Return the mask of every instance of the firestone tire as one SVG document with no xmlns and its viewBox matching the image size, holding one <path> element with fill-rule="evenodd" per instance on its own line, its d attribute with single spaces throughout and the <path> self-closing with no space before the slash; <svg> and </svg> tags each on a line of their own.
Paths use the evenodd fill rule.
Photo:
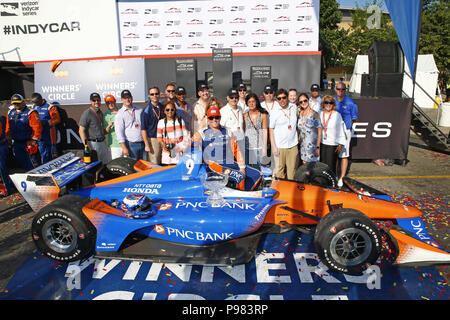
<svg viewBox="0 0 450 320">
<path fill-rule="evenodd" d="M 51 258 L 58 261 L 69 262 L 80 260 L 87 257 L 92 254 L 95 248 L 96 238 L 96 229 L 87 218 L 83 214 L 81 208 L 91 200 L 87 198 L 76 195 L 66 195 L 56 200 L 39 211 L 34 218 L 32 224 L 32 235 L 35 245 L 42 253 Z"/>
<path fill-rule="evenodd" d="M 323 187 L 336 188 L 337 186 L 337 180 L 336 176 L 332 170 L 326 164 L 319 162 L 312 162 L 305 165 L 301 165 L 296 171 L 294 176 L 294 180 L 298 182 L 303 183 L 315 185 Z"/>
<path fill-rule="evenodd" d="M 122 176 L 135 173 L 134 165 L 137 161 L 131 158 L 125 157 L 121 157 L 113 160 L 109 162 L 106 166 L 107 169 L 110 173 L 115 174 Z"/>
<path fill-rule="evenodd" d="M 359 274 L 376 262 L 381 253 L 382 247 L 382 238 L 379 230 L 375 225 L 370 218 L 357 210 L 344 208 L 335 210 L 329 213 L 318 223 L 314 237 L 314 244 L 321 261 L 330 269 L 341 273 L 352 274 Z"/>
</svg>

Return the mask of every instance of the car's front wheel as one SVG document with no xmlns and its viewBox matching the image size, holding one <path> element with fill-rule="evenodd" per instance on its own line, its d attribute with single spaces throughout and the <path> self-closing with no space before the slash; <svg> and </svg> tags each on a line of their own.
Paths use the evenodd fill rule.
<svg viewBox="0 0 450 320">
<path fill-rule="evenodd" d="M 315 232 L 314 241 L 315 247 L 322 262 L 331 269 L 342 273 L 353 274 L 361 273 L 371 265 L 375 263 L 380 255 L 382 247 L 382 240 L 380 232 L 371 219 L 357 210 L 344 208 L 335 210 L 326 215 L 318 224 Z"/>
</svg>

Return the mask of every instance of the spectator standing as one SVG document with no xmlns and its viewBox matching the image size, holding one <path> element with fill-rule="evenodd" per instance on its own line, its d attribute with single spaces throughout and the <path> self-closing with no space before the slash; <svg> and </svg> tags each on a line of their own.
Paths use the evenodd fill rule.
<svg viewBox="0 0 450 320">
<path fill-rule="evenodd" d="M 231 131 L 235 137 L 245 160 L 245 137 L 244 133 L 245 129 L 244 127 L 243 110 L 238 104 L 239 95 L 237 90 L 233 88 L 228 90 L 227 99 L 227 104 L 220 109 L 221 115 L 220 125 L 225 128 Z"/>
<path fill-rule="evenodd" d="M 320 147 L 320 161 L 328 165 L 333 172 L 336 172 L 336 168 L 338 155 L 342 150 L 343 145 L 345 144 L 344 131 L 344 123 L 339 112 L 336 111 L 335 100 L 332 95 L 325 95 L 322 100 L 322 109 L 320 113 L 320 117 L 322 129 L 322 136 Z"/>
<path fill-rule="evenodd" d="M 298 136 L 296 128 L 297 124 L 297 106 L 288 102 L 288 92 L 284 89 L 279 89 L 276 93 L 276 97 L 279 104 L 278 108 L 274 109 L 270 114 L 269 121 L 269 129 L 271 140 L 271 146 L 274 156 L 279 158 L 275 169 L 275 177 L 282 178 L 293 179 L 295 172 L 298 153 Z"/>
<path fill-rule="evenodd" d="M 239 95 L 238 106 L 240 106 L 244 113 L 247 112 L 248 112 L 248 108 L 246 104 L 246 98 L 248 93 L 247 92 L 247 88 L 245 84 L 244 83 L 240 83 L 238 86 L 238 93 Z"/>
<path fill-rule="evenodd" d="M 351 154 L 350 146 L 352 133 L 352 124 L 358 120 L 358 109 L 357 105 L 351 98 L 346 95 L 346 86 L 344 82 L 338 82 L 335 89 L 336 93 L 335 99 L 336 101 L 336 110 L 340 113 L 343 120 L 345 124 L 344 131 L 345 144 L 343 145 L 342 150 L 339 155 L 340 163 L 340 173 L 338 181 L 338 187 L 343 187 L 343 178 L 347 173 L 349 162 L 349 158 Z"/>
<path fill-rule="evenodd" d="M 5 134 L 7 139 L 12 140 L 12 147 L 13 153 L 20 166 L 27 171 L 32 170 L 34 166 L 27 148 L 36 149 L 38 148 L 38 142 L 40 141 L 42 132 L 42 124 L 40 120 L 38 112 L 27 107 L 22 96 L 19 94 L 14 94 L 11 98 L 11 103 L 13 108 L 9 110 L 6 121 L 6 125 Z"/>
<path fill-rule="evenodd" d="M 310 93 L 311 95 L 309 100 L 309 104 L 312 109 L 316 112 L 318 113 L 320 112 L 322 99 L 320 96 L 320 86 L 317 84 L 313 84 L 310 89 Z"/>
<path fill-rule="evenodd" d="M 270 116 L 271 111 L 278 108 L 279 106 L 278 102 L 274 99 L 274 89 L 269 85 L 265 87 L 263 92 L 264 100 L 265 101 L 261 102 L 261 106 L 269 113 Z"/>
<path fill-rule="evenodd" d="M 31 100 L 34 104 L 33 107 L 39 114 L 40 119 L 43 127 L 42 132 L 41 139 L 38 144 L 42 163 L 46 163 L 53 159 L 52 152 L 53 147 L 57 148 L 56 147 L 56 126 L 61 122 L 61 118 L 59 113 L 57 107 L 49 104 L 46 100 L 42 98 L 41 94 L 36 92 L 31 95 Z"/>
<path fill-rule="evenodd" d="M 303 164 L 319 161 L 321 136 L 322 132 L 319 114 L 312 109 L 309 103 L 309 99 L 307 93 L 300 93 L 298 100 L 300 110 L 298 122 L 298 126 L 300 138 L 300 153 Z"/>
<path fill-rule="evenodd" d="M 166 102 L 171 101 L 175 103 L 177 103 L 176 89 L 176 85 L 173 83 L 171 82 L 167 84 L 165 90 L 165 94 L 167 99 Z"/>
<path fill-rule="evenodd" d="M 244 113 L 245 129 L 245 148 L 247 151 L 246 163 L 250 166 L 254 167 L 260 171 L 260 159 L 267 156 L 268 128 L 268 115 L 267 111 L 261 107 L 257 94 L 252 93 L 246 96 L 246 105 L 250 108 L 248 112 Z"/>
<path fill-rule="evenodd" d="M 66 110 L 60 106 L 60 103 L 56 101 L 50 103 L 55 106 L 57 109 L 60 116 L 60 123 L 55 126 L 56 128 L 57 133 L 56 154 L 57 157 L 62 155 L 63 153 L 63 148 L 67 141 L 67 130 L 68 116 Z"/>
<path fill-rule="evenodd" d="M 296 89 L 292 88 L 288 90 L 288 97 L 289 103 L 291 103 L 297 105 L 298 97 L 298 93 Z"/>
<path fill-rule="evenodd" d="M 162 150 L 162 158 L 161 163 L 166 165 L 178 163 L 179 159 L 186 150 L 190 142 L 190 138 L 183 119 L 176 115 L 176 108 L 174 102 L 169 101 L 164 105 L 163 110 L 165 117 L 159 120 L 157 128 L 157 138 Z"/>
<path fill-rule="evenodd" d="M 182 118 L 185 123 L 187 131 L 191 134 L 192 132 L 192 127 L 193 111 L 190 104 L 186 101 L 186 92 L 185 88 L 180 86 L 181 87 L 177 87 L 176 92 L 177 103 L 175 103 L 176 110 L 177 116 Z"/>
<path fill-rule="evenodd" d="M 6 116 L 0 116 L 0 191 L 0 195 L 5 196 L 11 194 L 14 189 L 12 181 L 10 180 L 8 167 L 7 166 L 7 159 L 9 152 L 9 147 L 8 142 L 6 138 L 5 132 L 6 126 Z"/>
<path fill-rule="evenodd" d="M 141 131 L 141 115 L 143 110 L 138 106 L 133 105 L 133 100 L 131 92 L 128 90 L 123 90 L 121 93 L 122 106 L 116 115 L 114 124 L 117 140 L 121 146 L 123 156 L 130 157 L 136 160 L 143 159 L 145 148 Z"/>
<path fill-rule="evenodd" d="M 92 93 L 90 96 L 90 107 L 83 112 L 80 119 L 79 126 L 79 133 L 82 143 L 85 144 L 87 140 L 90 149 L 96 151 L 98 158 L 98 160 L 102 162 L 102 164 L 106 164 L 108 160 L 108 153 L 105 141 L 105 132 L 103 126 L 103 113 L 100 108 L 101 106 L 101 96 L 97 93 Z"/>
<path fill-rule="evenodd" d="M 155 164 L 161 164 L 161 148 L 159 143 L 157 139 L 157 127 L 158 121 L 164 117 L 162 110 L 163 106 L 160 102 L 160 91 L 158 87 L 152 87 L 149 90 L 148 98 L 149 96 L 149 102 L 144 110 L 141 115 L 141 132 L 145 147 L 144 160 L 147 160 Z"/>
<path fill-rule="evenodd" d="M 122 156 L 122 149 L 120 144 L 117 140 L 117 137 L 115 131 L 114 121 L 119 109 L 116 104 L 116 98 L 112 95 L 108 95 L 104 98 L 107 109 L 103 117 L 103 126 L 107 135 L 108 156 L 108 160 L 110 161 Z"/>
<path fill-rule="evenodd" d="M 208 105 L 210 97 L 209 89 L 206 84 L 201 84 L 198 90 L 198 94 L 199 98 L 193 107 L 194 112 L 193 121 L 193 131 L 195 132 L 207 126 L 206 112 Z"/>
</svg>

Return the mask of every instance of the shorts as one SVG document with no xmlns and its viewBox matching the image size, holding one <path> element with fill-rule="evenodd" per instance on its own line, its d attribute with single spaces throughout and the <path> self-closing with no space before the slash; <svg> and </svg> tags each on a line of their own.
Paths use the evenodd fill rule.
<svg viewBox="0 0 450 320">
<path fill-rule="evenodd" d="M 350 155 L 350 146 L 351 138 L 352 134 L 351 129 L 346 129 L 344 130 L 345 136 L 345 142 L 339 155 L 339 158 L 348 158 Z"/>
</svg>

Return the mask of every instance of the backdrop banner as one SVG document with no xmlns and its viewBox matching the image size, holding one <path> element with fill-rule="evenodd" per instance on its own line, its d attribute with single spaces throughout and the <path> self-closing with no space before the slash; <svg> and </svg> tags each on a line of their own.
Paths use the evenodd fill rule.
<svg viewBox="0 0 450 320">
<path fill-rule="evenodd" d="M 120 95 L 122 90 L 127 89 L 131 91 L 134 102 L 142 102 L 146 101 L 146 88 L 145 67 L 144 58 L 131 58 L 127 59 L 110 59 L 75 61 L 65 61 L 57 68 L 55 72 L 51 72 L 51 63 L 35 63 L 35 91 L 41 93 L 44 98 L 51 102 L 57 101 L 62 105 L 89 104 L 89 97 L 91 93 L 95 92 L 99 93 L 102 97 L 111 94 L 115 96 L 117 102 L 121 101 Z"/>
<path fill-rule="evenodd" d="M 319 36 L 319 14 L 320 0 L 305 1 L 287 0 L 280 2 L 276 2 L 268 0 L 255 0 L 241 1 L 237 0 L 223 1 L 214 1 L 123 1 L 118 1 L 118 8 L 121 50 L 122 55 L 146 55 L 162 56 L 167 55 L 176 56 L 194 54 L 211 54 L 211 48 L 232 48 L 234 53 L 268 53 L 317 51 Z"/>
<path fill-rule="evenodd" d="M 358 106 L 359 116 L 358 121 L 353 124 L 352 143 L 352 159 L 398 159 L 402 160 L 407 159 L 412 108 L 413 99 L 394 98 L 372 99 L 368 98 L 354 99 Z"/>
</svg>

